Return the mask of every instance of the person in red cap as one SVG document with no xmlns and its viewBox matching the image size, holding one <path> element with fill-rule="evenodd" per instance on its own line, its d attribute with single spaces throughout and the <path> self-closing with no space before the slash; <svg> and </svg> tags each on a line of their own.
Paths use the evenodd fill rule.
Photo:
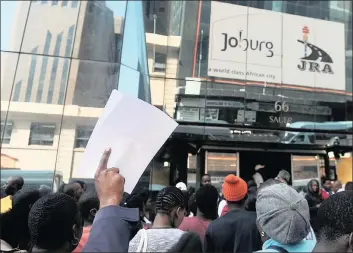
<svg viewBox="0 0 353 253">
<path fill-rule="evenodd" d="M 256 212 L 245 211 L 244 207 L 247 197 L 248 188 L 246 182 L 239 177 L 232 174 L 225 177 L 222 189 L 223 195 L 227 203 L 229 211 L 223 216 L 210 223 L 206 232 L 205 239 L 205 252 L 253 252 L 261 249 L 262 244 L 260 235 L 257 228 L 256 221 Z"/>
</svg>

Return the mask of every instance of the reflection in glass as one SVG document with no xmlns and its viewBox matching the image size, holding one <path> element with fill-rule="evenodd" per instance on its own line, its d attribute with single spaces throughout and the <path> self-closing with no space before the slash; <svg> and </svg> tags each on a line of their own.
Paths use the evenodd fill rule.
<svg viewBox="0 0 353 253">
<path fill-rule="evenodd" d="M 16 102 L 19 101 L 20 94 L 21 90 L 22 80 L 18 81 L 15 85 L 14 92 L 13 96 L 12 101 Z"/>
<path fill-rule="evenodd" d="M 80 126 L 76 128 L 76 135 L 75 148 L 84 148 L 86 147 L 90 137 L 93 131 L 93 127 L 89 126 L 90 127 L 84 126 Z"/>
<path fill-rule="evenodd" d="M 36 102 L 39 103 L 42 101 L 42 96 L 44 84 L 45 76 L 47 72 L 48 58 L 49 57 L 44 57 L 42 64 L 41 69 L 39 80 L 39 83 L 37 93 Z M 52 37 L 52 34 L 48 31 L 47 30 L 46 40 L 43 52 L 44 55 L 48 55 L 49 53 L 49 49 Z"/>
<path fill-rule="evenodd" d="M 35 72 L 37 62 L 37 58 L 35 54 L 37 53 L 38 47 L 36 47 L 30 52 L 34 55 L 31 56 L 31 62 L 29 71 L 29 75 L 27 81 L 27 87 L 25 97 L 25 102 L 29 102 L 30 100 L 32 91 L 33 83 Z"/>
<path fill-rule="evenodd" d="M 12 122 L 6 122 L 1 121 L 1 143 L 4 144 L 10 144 L 12 132 L 13 125 Z"/>
<path fill-rule="evenodd" d="M 52 146 L 54 142 L 55 127 L 57 126 L 50 124 L 31 123 L 29 145 L 37 145 Z"/>
</svg>

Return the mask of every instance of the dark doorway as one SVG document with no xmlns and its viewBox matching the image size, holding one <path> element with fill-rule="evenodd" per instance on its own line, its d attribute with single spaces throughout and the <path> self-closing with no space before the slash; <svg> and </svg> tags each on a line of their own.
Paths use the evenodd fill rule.
<svg viewBox="0 0 353 253">
<path fill-rule="evenodd" d="M 263 170 L 264 176 L 264 180 L 271 178 L 275 178 L 280 170 L 284 169 L 291 173 L 291 154 L 289 153 L 272 152 L 250 151 L 239 151 L 239 167 L 240 176 L 246 181 L 252 180 L 252 176 L 255 172 L 254 168 L 258 164 L 266 165 Z"/>
</svg>

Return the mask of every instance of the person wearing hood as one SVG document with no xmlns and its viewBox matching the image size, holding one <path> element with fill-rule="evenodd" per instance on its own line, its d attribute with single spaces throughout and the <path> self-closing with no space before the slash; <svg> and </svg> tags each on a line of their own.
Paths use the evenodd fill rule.
<svg viewBox="0 0 353 253">
<path fill-rule="evenodd" d="M 262 184 L 259 190 L 256 203 L 257 224 L 263 243 L 262 250 L 257 252 L 311 252 L 314 248 L 317 240 L 311 240 L 305 239 L 310 232 L 310 222 L 309 207 L 307 202 L 296 190 L 284 183 L 279 183 L 275 180 L 268 180 Z"/>
<path fill-rule="evenodd" d="M 318 231 L 317 212 L 319 207 L 323 201 L 322 194 L 321 196 L 320 189 L 320 185 L 318 180 L 314 179 L 311 179 L 307 185 L 307 195 L 306 193 L 305 198 L 307 201 L 309 206 L 310 212 L 310 222 L 313 229 L 316 234 Z"/>
</svg>

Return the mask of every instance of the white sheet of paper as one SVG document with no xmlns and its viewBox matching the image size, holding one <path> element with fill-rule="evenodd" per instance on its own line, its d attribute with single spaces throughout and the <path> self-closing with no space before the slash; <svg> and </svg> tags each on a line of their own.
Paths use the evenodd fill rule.
<svg viewBox="0 0 353 253">
<path fill-rule="evenodd" d="M 75 177 L 86 178 L 93 178 L 98 165 L 105 149 L 109 148 L 113 149 L 108 163 L 108 167 L 116 167 L 120 169 L 120 173 L 125 177 L 125 184 L 124 191 L 128 193 L 132 192 L 142 174 L 154 156 L 177 126 L 178 124 L 166 114 L 155 107 L 143 101 L 128 95 L 124 95 L 117 90 L 113 90 L 102 115 L 97 122 L 75 174 Z"/>
</svg>

